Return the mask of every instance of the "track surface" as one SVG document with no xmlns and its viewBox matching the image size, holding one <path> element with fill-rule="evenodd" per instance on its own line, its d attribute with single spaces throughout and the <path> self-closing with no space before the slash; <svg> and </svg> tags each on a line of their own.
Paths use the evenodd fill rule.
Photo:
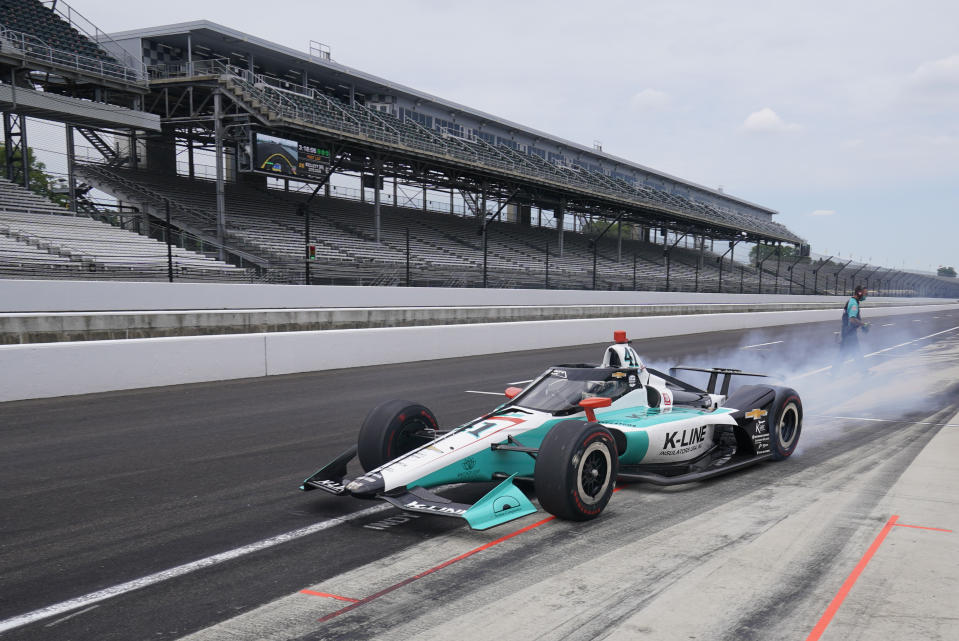
<svg viewBox="0 0 959 641">
<path fill-rule="evenodd" d="M 455 519 L 408 518 L 380 504 L 297 492 L 298 481 L 353 443 L 358 425 L 371 405 L 390 398 L 408 398 L 429 405 L 446 427 L 464 422 L 500 402 L 493 393 L 559 362 L 596 362 L 605 343 L 557 350 L 478 357 L 0 404 L 0 625 L 27 613 L 342 516 L 328 529 L 0 632 L 0 639 L 190 639 L 555 638 L 805 638 L 836 591 L 837 560 L 863 551 L 880 526 L 871 512 L 932 437 L 959 411 L 959 312 L 941 312 L 879 320 L 863 345 L 867 354 L 892 347 L 865 360 L 876 373 L 863 376 L 851 365 L 838 380 L 826 380 L 827 373 L 801 376 L 833 363 L 835 323 L 634 341 L 635 348 L 651 365 L 718 365 L 779 372 L 804 398 L 806 421 L 797 455 L 780 464 L 765 464 L 705 483 L 666 489 L 638 484 L 620 489 L 600 520 L 578 525 L 548 519 L 544 512 L 483 533 L 469 531 Z M 446 492 L 451 497 L 474 501 L 488 488 L 464 486 Z"/>
</svg>

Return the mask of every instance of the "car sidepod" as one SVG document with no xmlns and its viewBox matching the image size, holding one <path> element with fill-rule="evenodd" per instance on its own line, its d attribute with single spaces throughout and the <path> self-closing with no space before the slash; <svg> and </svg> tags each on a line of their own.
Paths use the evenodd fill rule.
<svg viewBox="0 0 959 641">
<path fill-rule="evenodd" d="M 677 406 L 667 409 L 641 407 L 598 413 L 597 420 L 612 431 L 620 431 L 626 439 L 625 450 L 620 451 L 620 463 L 628 465 L 669 464 L 691 460 L 700 456 L 713 445 L 716 425 L 736 425 L 736 420 L 731 417 L 731 410 L 720 408 L 713 411 Z"/>
</svg>

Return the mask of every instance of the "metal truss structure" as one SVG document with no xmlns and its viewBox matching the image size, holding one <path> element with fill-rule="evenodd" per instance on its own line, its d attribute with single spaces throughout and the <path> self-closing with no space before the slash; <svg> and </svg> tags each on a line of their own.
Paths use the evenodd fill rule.
<svg viewBox="0 0 959 641">
<path fill-rule="evenodd" d="M 330 148 L 342 170 L 371 174 L 377 183 L 384 176 L 427 189 L 459 191 L 478 213 L 486 210 L 483 201 L 553 209 L 558 218 L 573 211 L 590 219 L 619 220 L 649 228 L 708 238 L 773 243 L 801 244 L 803 240 L 778 223 L 730 210 L 726 210 L 644 186 L 633 184 L 581 166 L 564 167 L 504 145 L 495 146 L 481 139 L 444 135 L 409 120 L 372 110 L 359 103 L 347 104 L 313 89 L 292 90 L 273 86 L 270 79 L 216 60 L 151 67 L 151 92 L 144 109 L 157 115 L 181 137 L 200 144 L 216 144 L 215 96 L 226 100 L 220 116 L 223 134 L 220 144 L 232 150 L 240 167 L 249 167 L 250 132 L 256 131 Z"/>
</svg>

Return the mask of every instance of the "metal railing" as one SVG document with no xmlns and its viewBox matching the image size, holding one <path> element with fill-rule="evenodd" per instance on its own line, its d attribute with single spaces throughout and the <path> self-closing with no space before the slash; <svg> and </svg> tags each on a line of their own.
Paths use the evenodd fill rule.
<svg viewBox="0 0 959 641">
<path fill-rule="evenodd" d="M 10 29 L 0 24 L 0 52 L 22 58 L 26 62 L 40 63 L 61 69 L 106 79 L 115 80 L 130 84 L 145 85 L 146 81 L 143 74 L 118 62 L 112 62 L 104 58 L 88 56 L 50 46 L 38 37 Z"/>
<path fill-rule="evenodd" d="M 41 0 L 41 3 L 49 8 L 55 13 L 60 15 L 65 21 L 124 65 L 133 70 L 140 81 L 146 81 L 145 66 L 140 58 L 131 54 L 112 38 L 63 0 Z"/>
</svg>

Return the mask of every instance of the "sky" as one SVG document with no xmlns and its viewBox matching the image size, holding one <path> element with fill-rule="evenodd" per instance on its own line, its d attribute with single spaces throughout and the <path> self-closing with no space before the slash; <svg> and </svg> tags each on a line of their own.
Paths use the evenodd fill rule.
<svg viewBox="0 0 959 641">
<path fill-rule="evenodd" d="M 106 33 L 204 18 L 306 52 L 312 39 L 329 45 L 335 61 L 589 146 L 601 140 L 604 151 L 706 186 L 713 187 L 780 212 L 776 219 L 807 240 L 815 252 L 895 267 L 931 271 L 944 264 L 959 268 L 959 1 L 937 1 L 691 1 L 591 2 L 496 0 L 472 3 L 434 0 L 408 0 L 404 2 L 289 0 L 274 5 L 246 0 L 162 1 L 73 0 L 71 5 Z"/>
</svg>

